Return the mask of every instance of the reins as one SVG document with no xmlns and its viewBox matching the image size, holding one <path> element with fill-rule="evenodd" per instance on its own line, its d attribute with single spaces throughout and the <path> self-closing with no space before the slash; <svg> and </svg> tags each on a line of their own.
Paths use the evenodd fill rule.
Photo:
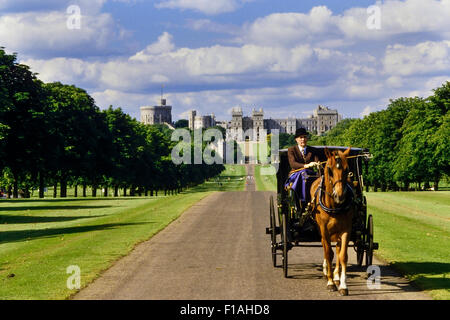
<svg viewBox="0 0 450 320">
<path fill-rule="evenodd" d="M 289 176 L 290 175 L 296 172 L 308 169 L 309 168 L 302 168 L 298 169 L 292 170 L 289 172 Z M 351 156 L 345 157 L 348 159 L 360 157 L 367 157 L 364 155 L 354 155 L 356 156 Z M 325 164 L 328 161 L 321 161 L 323 162 L 318 162 L 319 165 Z"/>
</svg>

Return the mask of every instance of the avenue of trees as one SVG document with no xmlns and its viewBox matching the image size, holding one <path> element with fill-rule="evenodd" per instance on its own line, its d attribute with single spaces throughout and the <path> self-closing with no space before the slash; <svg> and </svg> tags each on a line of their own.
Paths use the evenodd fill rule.
<svg viewBox="0 0 450 320">
<path fill-rule="evenodd" d="M 371 113 L 362 119 L 346 119 L 342 121 L 325 135 L 319 137 L 314 135 L 309 144 L 322 145 L 336 145 L 368 148 L 373 157 L 369 162 L 368 171 L 364 178 L 365 184 L 375 190 L 408 190 L 413 183 L 426 189 L 432 187 L 437 191 L 439 182 L 444 179 L 448 181 L 450 170 L 450 82 L 446 82 L 440 87 L 434 90 L 434 94 L 426 99 L 417 97 L 411 98 L 399 98 L 391 101 L 385 110 Z"/>
<path fill-rule="evenodd" d="M 44 197 L 44 187 L 53 186 L 54 196 L 66 197 L 68 185 L 74 187 L 75 196 L 87 196 L 87 186 L 91 187 L 91 195 L 95 197 L 98 188 L 103 189 L 104 195 L 119 195 L 119 189 L 123 190 L 120 195 L 148 194 L 153 195 L 159 191 L 173 193 L 200 183 L 224 170 L 223 165 L 206 165 L 205 163 L 196 165 L 175 165 L 171 160 L 171 151 L 176 142 L 171 141 L 171 130 L 163 125 L 144 125 L 123 112 L 120 108 L 110 107 L 106 110 L 100 110 L 86 91 L 71 85 L 56 83 L 43 83 L 30 71 L 28 66 L 17 63 L 15 54 L 9 55 L 0 47 L 0 187 L 9 197 L 30 196 L 31 190 L 39 190 L 39 197 Z"/>
</svg>

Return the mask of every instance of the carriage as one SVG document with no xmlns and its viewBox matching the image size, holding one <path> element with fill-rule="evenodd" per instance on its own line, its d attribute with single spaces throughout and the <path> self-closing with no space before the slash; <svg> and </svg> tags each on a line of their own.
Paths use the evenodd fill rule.
<svg viewBox="0 0 450 320">
<path fill-rule="evenodd" d="M 288 277 L 288 253 L 292 248 L 307 245 L 313 242 L 321 242 L 321 237 L 317 225 L 312 214 L 310 205 L 299 200 L 299 196 L 294 189 L 285 187 L 285 183 L 291 171 L 287 154 L 287 149 L 282 149 L 280 153 L 279 165 L 277 173 L 277 199 L 276 204 L 272 195 L 270 199 L 270 225 L 265 232 L 271 236 L 271 250 L 273 266 L 277 267 L 277 256 L 281 256 L 284 277 Z M 367 205 L 366 198 L 363 193 L 363 169 L 367 169 L 367 165 L 370 155 L 367 149 L 357 148 L 351 148 L 347 158 L 350 171 L 348 175 L 353 194 L 353 204 L 354 208 L 352 220 L 352 229 L 350 237 L 350 243 L 356 253 L 358 267 L 363 265 L 365 256 L 365 265 L 369 267 L 372 263 L 373 251 L 378 249 L 378 243 L 373 242 L 373 215 L 367 215 Z M 319 153 L 320 161 L 326 161 L 325 148 L 332 151 L 345 151 L 347 147 L 315 146 Z M 308 193 L 312 182 L 321 176 L 320 170 L 312 174 L 304 174 L 302 178 Z"/>
</svg>

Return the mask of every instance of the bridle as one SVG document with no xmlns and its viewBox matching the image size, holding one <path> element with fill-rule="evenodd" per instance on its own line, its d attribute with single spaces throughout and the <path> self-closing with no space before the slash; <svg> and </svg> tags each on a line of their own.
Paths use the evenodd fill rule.
<svg viewBox="0 0 450 320">
<path fill-rule="evenodd" d="M 328 166 L 328 161 L 326 167 L 325 165 L 325 170 L 328 170 L 328 176 L 329 182 L 332 186 L 333 191 L 331 195 L 324 187 L 323 189 L 323 184 L 325 177 L 325 173 L 322 175 L 319 187 L 317 188 L 316 193 L 319 192 L 319 204 L 323 210 L 329 214 L 332 213 L 339 213 L 343 211 L 347 211 L 353 203 L 353 191 L 351 187 L 346 180 L 349 174 L 349 173 L 343 175 L 343 178 L 335 181 L 334 182 L 331 180 L 332 174 L 330 175 L 332 168 Z M 334 199 L 336 194 L 335 187 L 338 182 L 343 184 L 344 189 L 343 193 L 346 197 L 344 202 L 339 206 L 335 208 L 329 208 L 324 205 L 322 201 L 323 193 L 324 192 L 332 199 Z M 339 166 L 343 166 L 340 160 L 340 157 L 336 156 L 337 162 L 337 167 L 339 170 Z M 348 193 L 351 196 L 347 196 L 347 189 L 352 191 Z"/>
</svg>

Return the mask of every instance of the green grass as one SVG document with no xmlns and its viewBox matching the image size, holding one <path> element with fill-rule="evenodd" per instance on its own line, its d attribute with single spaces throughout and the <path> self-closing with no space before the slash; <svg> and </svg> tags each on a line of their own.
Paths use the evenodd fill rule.
<svg viewBox="0 0 450 320">
<path fill-rule="evenodd" d="M 246 170 L 245 165 L 225 165 L 225 170 L 218 176 L 210 179 L 203 184 L 195 188 L 194 192 L 215 190 L 213 191 L 241 191 L 245 190 L 246 174 Z"/>
<path fill-rule="evenodd" d="M 396 268 L 411 279 L 421 288 L 430 293 L 433 298 L 450 300 L 450 191 L 441 191 L 439 192 L 408 192 L 366 193 L 368 201 L 368 213 L 374 215 L 374 235 L 375 241 L 380 243 L 377 255 L 391 263 Z"/>
<path fill-rule="evenodd" d="M 13 199 L 0 201 L 0 299 L 67 299 L 77 291 L 67 289 L 66 283 L 70 274 L 66 273 L 67 267 L 74 265 L 79 266 L 81 273 L 81 286 L 85 287 L 113 264 L 118 259 L 129 253 L 135 245 L 150 238 L 178 217 L 188 208 L 214 191 L 227 190 L 243 190 L 246 179 L 239 179 L 245 176 L 245 166 L 227 166 L 225 171 L 215 181 L 211 181 L 173 196 L 104 198 Z"/>
<path fill-rule="evenodd" d="M 277 187 L 276 186 L 276 175 L 275 168 L 271 165 L 267 165 L 263 166 L 255 166 L 254 178 L 255 178 L 256 187 L 258 191 L 276 191 Z"/>
</svg>

